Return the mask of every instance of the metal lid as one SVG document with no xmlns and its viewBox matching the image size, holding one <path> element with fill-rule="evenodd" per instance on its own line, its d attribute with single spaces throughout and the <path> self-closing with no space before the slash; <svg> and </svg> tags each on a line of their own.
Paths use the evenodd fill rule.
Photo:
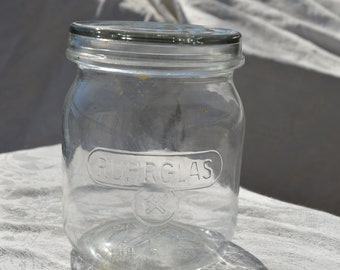
<svg viewBox="0 0 340 270">
<path fill-rule="evenodd" d="M 222 28 L 211 28 L 202 26 L 194 25 L 175 24 L 151 22 L 131 21 L 85 21 L 81 22 L 75 22 L 70 25 L 70 33 L 82 36 L 106 39 L 126 41 L 162 44 L 204 45 L 216 45 L 235 44 L 240 42 L 241 38 L 241 34 L 234 30 Z"/>
</svg>

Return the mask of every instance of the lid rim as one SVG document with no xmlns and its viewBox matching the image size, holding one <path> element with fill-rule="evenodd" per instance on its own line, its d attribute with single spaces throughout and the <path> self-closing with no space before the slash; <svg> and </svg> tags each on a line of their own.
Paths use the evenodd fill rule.
<svg viewBox="0 0 340 270">
<path fill-rule="evenodd" d="M 201 45 L 219 45 L 236 44 L 241 42 L 241 34 L 235 30 L 223 28 L 212 28 L 195 25 L 148 22 L 118 21 L 84 21 L 82 22 L 75 22 L 70 25 L 70 33 L 81 36 L 95 38 L 99 38 L 111 40 L 129 41 L 134 42 L 162 44 L 203 46 Z"/>
</svg>

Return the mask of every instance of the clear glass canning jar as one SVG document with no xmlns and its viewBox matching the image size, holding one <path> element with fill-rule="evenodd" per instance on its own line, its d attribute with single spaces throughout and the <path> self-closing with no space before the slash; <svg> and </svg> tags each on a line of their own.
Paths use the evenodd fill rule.
<svg viewBox="0 0 340 270">
<path fill-rule="evenodd" d="M 67 178 L 64 187 L 63 213 L 65 231 L 73 246 L 72 269 L 202 269 L 211 265 L 226 264 L 219 260 L 223 244 L 231 238 L 236 222 L 241 158 L 245 124 L 242 104 L 233 82 L 233 71 L 244 63 L 241 48 L 241 34 L 233 30 L 220 28 L 209 28 L 200 26 L 142 22 L 91 21 L 73 23 L 70 28 L 69 46 L 67 50 L 67 57 L 78 65 L 78 73 L 66 98 L 63 120 L 63 155 Z"/>
</svg>

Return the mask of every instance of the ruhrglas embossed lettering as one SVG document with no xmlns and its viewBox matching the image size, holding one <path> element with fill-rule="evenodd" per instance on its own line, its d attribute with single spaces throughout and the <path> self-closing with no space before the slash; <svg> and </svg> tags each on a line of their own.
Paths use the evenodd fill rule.
<svg viewBox="0 0 340 270">
<path fill-rule="evenodd" d="M 212 150 L 199 152 L 169 152 L 165 151 L 137 152 L 131 152 L 100 148 L 96 148 L 89 154 L 88 163 L 88 169 L 90 177 L 99 184 L 113 186 L 123 188 L 136 188 L 144 186 L 146 184 L 152 184 L 163 185 L 173 190 L 192 189 L 206 187 L 212 185 L 218 178 L 222 169 L 222 160 L 220 154 L 216 151 Z"/>
</svg>

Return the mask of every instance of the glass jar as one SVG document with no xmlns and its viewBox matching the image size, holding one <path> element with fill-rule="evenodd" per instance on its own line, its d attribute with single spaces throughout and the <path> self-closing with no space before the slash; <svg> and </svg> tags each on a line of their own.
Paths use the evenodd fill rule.
<svg viewBox="0 0 340 270">
<path fill-rule="evenodd" d="M 66 98 L 63 120 L 63 157 L 67 177 L 64 187 L 63 213 L 65 231 L 74 249 L 72 253 L 72 269 L 200 269 L 213 265 L 226 265 L 221 259 L 223 247 L 232 236 L 236 222 L 241 158 L 245 124 L 242 104 L 233 82 L 233 71 L 245 62 L 241 52 L 241 34 L 233 30 L 198 26 L 143 22 L 91 21 L 71 24 L 67 57 L 78 65 L 78 74 Z"/>
</svg>

